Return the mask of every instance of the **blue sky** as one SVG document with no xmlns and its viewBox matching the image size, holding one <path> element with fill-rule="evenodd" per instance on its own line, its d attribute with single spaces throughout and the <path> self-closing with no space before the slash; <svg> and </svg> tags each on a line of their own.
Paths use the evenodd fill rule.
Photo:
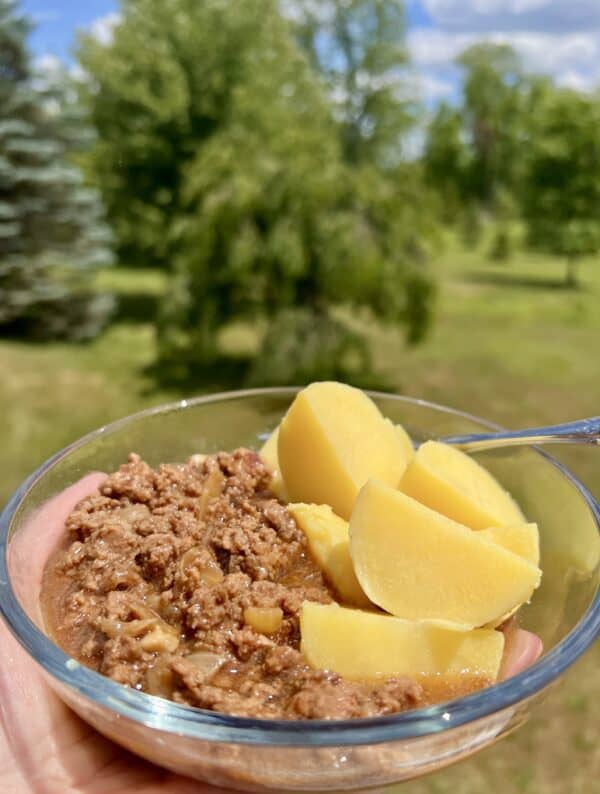
<svg viewBox="0 0 600 794">
<path fill-rule="evenodd" d="M 78 27 L 89 27 L 94 21 L 117 11 L 118 4 L 117 0 L 24 0 L 21 5 L 37 25 L 30 42 L 36 55 L 42 55 L 51 54 L 64 59 L 68 58 L 73 45 L 75 32 Z"/>
<path fill-rule="evenodd" d="M 536 71 L 551 74 L 560 83 L 584 90 L 600 86 L 600 0 L 405 0 L 408 20 L 408 43 L 415 69 L 415 81 L 422 96 L 431 104 L 456 95 L 457 74 L 452 61 L 462 49 L 475 41 L 486 40 L 509 43 L 519 51 L 528 67 Z M 90 28 L 100 37 L 107 36 L 118 9 L 118 0 L 23 0 L 23 7 L 38 24 L 30 43 L 37 58 L 50 55 L 69 61 L 77 28 Z"/>
<path fill-rule="evenodd" d="M 79 27 L 88 27 L 95 21 L 118 11 L 118 0 L 24 0 L 23 5 L 27 13 L 37 21 L 38 27 L 32 38 L 32 46 L 37 55 L 52 54 L 65 59 L 69 58 L 72 47 L 75 30 Z M 427 26 L 433 23 L 421 2 L 414 2 L 407 10 L 410 24 Z"/>
</svg>

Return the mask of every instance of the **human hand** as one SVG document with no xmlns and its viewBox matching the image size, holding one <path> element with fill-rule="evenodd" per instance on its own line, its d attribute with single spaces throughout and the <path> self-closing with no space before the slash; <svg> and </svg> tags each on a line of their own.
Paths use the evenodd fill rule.
<svg viewBox="0 0 600 794">
<path fill-rule="evenodd" d="M 127 794 L 225 794 L 226 789 L 218 789 L 168 772 L 140 759 L 103 737 L 74 714 L 48 687 L 38 669 L 13 637 L 4 623 L 0 620 L 0 791 L 15 794 Z M 17 559 L 21 553 L 28 563 L 17 567 L 32 577 L 20 591 L 30 593 L 36 599 L 44 565 L 60 536 L 67 516 L 79 501 L 96 490 L 105 475 L 93 472 L 46 503 L 21 532 L 22 547 L 17 543 L 14 553 Z M 516 674 L 535 661 L 542 652 L 541 640 L 531 633 L 516 628 L 508 636 L 502 678 Z M 37 609 L 37 604 L 26 604 L 31 613 Z M 36 543 L 30 542 L 33 533 Z"/>
<path fill-rule="evenodd" d="M 149 794 L 217 794 L 224 791 L 173 774 L 141 760 L 103 737 L 79 718 L 53 693 L 32 661 L 0 619 L 0 791 L 7 794 Z M 64 521 L 77 502 L 95 490 L 106 475 L 94 472 L 46 503 L 23 530 L 23 546 L 14 550 L 15 556 L 26 555 L 27 565 L 17 567 L 33 579 L 20 591 L 31 592 L 36 598 L 44 564 L 63 531 Z M 36 536 L 36 543 L 31 542 L 32 533 Z"/>
</svg>

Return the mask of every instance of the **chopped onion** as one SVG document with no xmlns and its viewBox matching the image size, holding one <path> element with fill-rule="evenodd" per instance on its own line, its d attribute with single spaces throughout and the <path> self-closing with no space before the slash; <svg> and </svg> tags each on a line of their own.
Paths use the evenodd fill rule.
<svg viewBox="0 0 600 794">
<path fill-rule="evenodd" d="M 190 663 L 206 678 L 210 678 L 223 664 L 227 658 L 226 656 L 206 651 L 196 651 L 184 657 L 185 661 Z"/>
<path fill-rule="evenodd" d="M 127 621 L 121 621 L 103 618 L 98 621 L 98 628 L 110 638 L 114 638 L 122 636 L 138 637 L 157 625 L 157 618 Z"/>
<path fill-rule="evenodd" d="M 200 520 L 204 519 L 210 501 L 221 494 L 224 480 L 223 476 L 219 470 L 213 469 L 209 474 L 203 484 L 202 492 L 198 499 L 197 507 L 195 512 L 198 519 Z"/>
<path fill-rule="evenodd" d="M 198 558 L 202 556 L 206 557 L 207 553 L 205 547 L 192 547 L 182 555 L 179 564 L 181 576 L 185 575 L 186 570 L 198 563 L 197 568 L 198 576 L 200 580 L 209 584 L 215 584 L 219 582 L 223 579 L 223 573 L 217 562 L 211 559 L 200 561 Z"/>
<path fill-rule="evenodd" d="M 159 656 L 156 662 L 146 673 L 146 690 L 151 694 L 168 698 L 171 695 L 173 674 L 171 669 L 169 660 Z"/>
</svg>

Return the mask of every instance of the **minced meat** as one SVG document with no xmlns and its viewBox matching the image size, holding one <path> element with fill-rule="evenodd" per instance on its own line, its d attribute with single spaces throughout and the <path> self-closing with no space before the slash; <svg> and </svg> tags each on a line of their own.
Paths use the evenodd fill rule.
<svg viewBox="0 0 600 794">
<path fill-rule="evenodd" d="M 335 597 L 308 553 L 306 539 L 287 509 L 269 490 L 271 475 L 258 454 L 243 448 L 233 452 L 194 457 L 184 464 L 165 464 L 153 469 L 136 455 L 101 484 L 99 492 L 81 501 L 66 520 L 67 539 L 46 566 L 42 596 L 49 631 L 61 647 L 79 661 L 125 685 L 188 705 L 239 715 L 274 718 L 335 719 L 390 714 L 421 704 L 423 693 L 419 683 L 400 677 L 375 686 L 348 681 L 333 672 L 311 669 L 300 652 L 299 613 L 303 601 L 331 602 Z M 257 631 L 247 617 L 252 609 L 275 615 L 274 631 Z"/>
</svg>

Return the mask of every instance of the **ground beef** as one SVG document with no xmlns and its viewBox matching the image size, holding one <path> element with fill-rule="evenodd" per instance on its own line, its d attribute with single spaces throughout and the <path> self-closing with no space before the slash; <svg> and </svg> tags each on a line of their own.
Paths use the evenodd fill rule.
<svg viewBox="0 0 600 794">
<path fill-rule="evenodd" d="M 269 490 L 271 475 L 258 454 L 241 448 L 233 453 L 194 457 L 185 464 L 163 464 L 154 470 L 136 455 L 103 482 L 98 492 L 78 504 L 66 521 L 67 539 L 46 566 L 42 596 L 49 632 L 67 652 L 85 664 L 123 684 L 193 706 L 241 715 L 276 718 L 331 719 L 383 715 L 413 707 L 423 701 L 421 686 L 408 679 L 389 680 L 374 686 L 347 681 L 331 671 L 310 669 L 299 650 L 299 612 L 303 601 L 331 602 L 334 596 L 308 552 L 305 537 L 284 505 Z M 278 616 L 278 627 L 270 634 L 257 632 L 247 620 L 247 609 L 273 610 Z"/>
</svg>

